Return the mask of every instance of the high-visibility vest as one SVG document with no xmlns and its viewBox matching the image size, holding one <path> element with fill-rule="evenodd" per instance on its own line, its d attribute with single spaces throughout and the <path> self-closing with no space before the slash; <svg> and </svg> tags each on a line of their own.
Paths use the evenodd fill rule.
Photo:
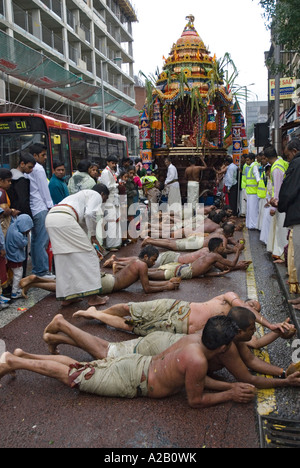
<svg viewBox="0 0 300 468">
<path fill-rule="evenodd" d="M 260 165 L 256 162 L 255 162 L 251 164 L 250 169 L 248 172 L 247 176 L 247 180 L 246 193 L 249 195 L 257 194 L 257 189 L 258 183 L 255 176 L 254 175 L 254 167 L 258 166 Z"/>
<path fill-rule="evenodd" d="M 241 186 L 242 189 L 246 189 L 247 183 L 247 173 L 248 171 L 246 170 L 250 168 L 250 166 L 249 166 L 245 163 L 243 167 L 242 175 Z"/>
<path fill-rule="evenodd" d="M 149 189 L 153 188 L 155 184 L 155 183 L 158 179 L 154 176 L 143 176 L 141 179 L 141 181 L 143 185 L 144 188 Z"/>
<path fill-rule="evenodd" d="M 278 157 L 278 158 L 274 163 L 271 168 L 271 173 L 272 189 L 272 195 L 274 198 L 275 192 L 273 175 L 275 169 L 279 169 L 280 170 L 285 174 L 289 166 L 289 164 L 288 162 L 283 160 L 282 157 Z"/>
<path fill-rule="evenodd" d="M 258 198 L 263 199 L 265 199 L 267 195 L 267 178 L 264 170 L 261 175 L 261 177 L 257 187 L 257 194 Z"/>
</svg>

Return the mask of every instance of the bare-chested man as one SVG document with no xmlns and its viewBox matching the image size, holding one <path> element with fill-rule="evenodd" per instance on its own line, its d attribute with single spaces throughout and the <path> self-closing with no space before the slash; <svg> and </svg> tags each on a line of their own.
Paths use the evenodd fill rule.
<svg viewBox="0 0 300 468">
<path fill-rule="evenodd" d="M 77 387 L 80 391 L 101 396 L 132 398 L 140 396 L 158 399 L 173 395 L 185 388 L 189 405 L 194 408 L 204 408 L 229 401 L 248 403 L 255 397 L 255 387 L 248 384 L 239 384 L 233 385 L 226 382 L 218 382 L 207 378 L 208 362 L 219 353 L 223 353 L 227 351 L 238 331 L 237 325 L 228 317 L 215 317 L 209 320 L 203 331 L 202 339 L 200 344 L 192 344 L 185 346 L 178 342 L 159 355 L 153 357 L 137 355 L 128 355 L 121 358 L 97 361 L 89 363 L 79 363 L 66 356 L 43 356 L 27 354 L 20 350 L 16 350 L 14 354 L 6 352 L 0 357 L 0 378 L 19 370 L 27 370 L 56 379 L 72 388 Z M 210 393 L 205 393 L 205 388 L 218 391 Z"/>
<path fill-rule="evenodd" d="M 160 254 L 153 268 L 156 269 L 163 265 L 170 263 L 186 264 L 190 264 L 194 262 L 198 259 L 205 257 L 209 254 L 209 250 L 208 246 L 209 242 L 213 236 L 207 240 L 207 246 L 204 247 L 196 251 L 192 251 L 188 253 L 184 253 L 176 252 L 172 250 L 168 250 Z M 124 267 L 134 259 L 137 259 L 137 257 L 117 257 L 116 255 L 112 255 L 110 259 L 105 262 L 103 266 L 105 268 L 109 267 L 113 267 L 116 271 Z M 233 267 L 231 267 L 231 270 L 246 270 L 252 262 L 248 261 L 240 261 Z M 237 248 L 236 246 L 228 253 L 237 252 Z M 219 268 L 222 270 L 227 268 L 219 264 Z M 240 250 L 243 250 L 245 244 L 241 244 Z M 223 254 L 228 252 L 228 250 L 224 248 Z M 222 246 L 224 247 L 224 241 Z"/>
<path fill-rule="evenodd" d="M 149 246 L 142 249 L 138 258 L 133 260 L 127 264 L 125 268 L 121 270 L 115 275 L 102 275 L 102 294 L 108 294 L 122 290 L 127 288 L 139 280 L 146 294 L 164 291 L 168 291 L 178 289 L 180 282 L 178 279 L 171 279 L 167 281 L 150 281 L 148 275 L 148 271 L 155 263 L 159 254 L 158 250 L 155 247 Z M 23 296 L 26 297 L 27 292 L 31 287 L 40 288 L 48 291 L 55 292 L 56 290 L 56 284 L 55 280 L 49 280 L 38 277 L 35 275 L 30 275 L 20 281 Z"/>
<path fill-rule="evenodd" d="M 241 251 L 245 247 L 241 244 L 237 244 L 235 256 L 233 261 L 223 257 L 224 249 L 222 238 L 211 238 L 208 244 L 208 251 L 203 252 L 199 257 L 191 263 L 183 264 L 176 262 L 165 264 L 156 269 L 152 268 L 148 273 L 151 280 L 169 280 L 172 278 L 180 278 L 184 280 L 189 279 L 197 278 L 205 276 L 221 276 L 237 268 L 238 261 Z M 239 264 L 238 269 L 245 269 L 250 265 L 247 261 Z M 215 267 L 221 271 L 218 272 L 212 271 L 213 267 Z"/>
<path fill-rule="evenodd" d="M 239 256 L 241 251 L 245 246 L 238 243 L 234 250 L 235 254 L 234 260 L 229 260 L 223 256 L 225 250 L 223 244 L 222 239 L 218 238 L 211 238 L 207 247 L 190 254 L 180 255 L 172 251 L 168 251 L 159 256 L 154 268 L 151 268 L 148 273 L 150 279 L 158 281 L 169 280 L 172 278 L 191 279 L 203 276 L 220 276 L 234 270 L 246 270 L 251 262 L 244 261 L 238 262 Z M 116 272 L 125 267 L 132 259 L 115 260 L 113 256 L 111 260 L 106 262 L 106 266 L 112 265 Z M 221 272 L 210 272 L 214 266 Z"/>
<path fill-rule="evenodd" d="M 192 205 L 194 211 L 195 210 L 199 201 L 200 181 L 201 172 L 207 169 L 207 165 L 203 157 L 200 158 L 203 165 L 201 166 L 196 166 L 196 161 L 193 156 L 190 160 L 190 165 L 186 168 L 185 173 L 185 178 L 187 182 L 187 202 Z"/>
<path fill-rule="evenodd" d="M 229 370 L 236 380 L 252 384 L 259 388 L 270 388 L 288 386 L 295 384 L 300 385 L 300 380 L 292 378 L 284 379 L 297 372 L 297 367 L 293 363 L 285 372 L 283 368 L 271 364 L 253 355 L 249 348 L 259 348 L 271 343 L 280 337 L 287 339 L 291 338 L 296 331 L 294 327 L 288 323 L 289 319 L 285 322 L 289 328 L 288 332 L 284 334 L 272 332 L 254 341 L 253 336 L 255 329 L 255 315 L 248 309 L 240 307 L 233 307 L 228 315 L 238 326 L 239 332 L 235 337 L 229 350 L 223 355 L 217 356 L 209 362 L 209 374 L 224 367 Z M 114 343 L 88 333 L 67 322 L 60 313 L 51 322 L 46 328 L 43 337 L 49 348 L 50 354 L 58 354 L 57 346 L 62 344 L 77 347 L 87 352 L 95 359 L 117 358 L 129 354 L 136 354 L 154 356 L 163 352 L 171 346 L 179 341 L 183 344 L 201 344 L 202 330 L 192 335 L 174 334 L 166 332 L 153 332 L 145 337 Z M 277 379 L 273 380 L 251 374 L 248 368 L 261 374 L 280 377 L 286 381 L 284 383 Z"/>
<path fill-rule="evenodd" d="M 148 237 L 145 238 L 142 243 L 142 246 L 151 245 L 158 247 L 167 249 L 173 251 L 194 251 L 199 250 L 204 247 L 208 247 L 208 243 L 211 238 L 220 237 L 223 241 L 223 243 L 227 253 L 233 252 L 233 249 L 229 247 L 228 243 L 229 244 L 236 246 L 238 242 L 233 237 L 235 228 L 232 223 L 226 223 L 221 229 L 220 226 L 217 230 L 207 235 L 199 234 L 196 233 L 193 235 L 177 239 L 159 239 Z"/>
<path fill-rule="evenodd" d="M 193 334 L 203 329 L 209 318 L 220 315 L 227 316 L 232 307 L 237 306 L 244 307 L 253 312 L 256 318 L 256 322 L 273 331 L 281 331 L 283 334 L 287 328 L 284 323 L 272 324 L 260 314 L 261 306 L 256 300 L 243 301 L 235 292 L 227 292 L 208 301 L 200 303 L 181 301 L 177 301 L 173 299 L 162 299 L 154 301 L 123 304 L 118 304 L 102 311 L 97 310 L 95 307 L 91 307 L 86 310 L 80 310 L 75 313 L 73 317 L 82 317 L 88 319 L 95 319 L 115 328 L 134 333 L 140 336 L 144 336 L 155 331 L 166 331 L 172 333 Z"/>
</svg>

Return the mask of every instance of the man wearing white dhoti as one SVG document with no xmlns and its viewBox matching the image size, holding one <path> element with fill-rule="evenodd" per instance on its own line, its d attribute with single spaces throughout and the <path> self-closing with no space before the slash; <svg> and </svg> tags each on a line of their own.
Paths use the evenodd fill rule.
<svg viewBox="0 0 300 468">
<path fill-rule="evenodd" d="M 200 179 L 202 171 L 207 169 L 207 165 L 202 157 L 200 157 L 202 162 L 203 166 L 197 166 L 196 161 L 193 156 L 190 160 L 190 164 L 188 168 L 186 168 L 185 173 L 185 178 L 187 181 L 187 203 L 192 206 L 193 211 L 194 213 L 199 203 L 200 183 Z"/>
<path fill-rule="evenodd" d="M 247 174 L 246 183 L 247 203 L 246 224 L 247 229 L 255 229 L 257 228 L 259 209 L 259 200 L 257 195 L 258 185 L 260 178 L 258 164 L 255 160 L 255 154 L 249 153 L 246 158 L 246 163 L 250 166 L 249 170 Z"/>
<path fill-rule="evenodd" d="M 266 165 L 267 183 L 267 190 L 265 202 L 263 209 L 263 215 L 261 227 L 260 240 L 261 241 L 266 245 L 267 245 L 269 236 L 269 234 L 271 223 L 272 218 L 270 214 L 271 207 L 270 203 L 269 203 L 272 197 L 272 183 L 270 177 L 270 171 L 271 167 L 269 163 Z"/>
<path fill-rule="evenodd" d="M 288 242 L 287 237 L 288 233 L 288 229 L 284 227 L 285 215 L 284 213 L 279 213 L 276 207 L 272 205 L 270 212 L 272 219 L 267 246 L 267 250 L 271 253 L 274 258 L 279 258 L 284 254 L 284 249 Z M 264 149 L 264 153 L 272 167 L 271 166 L 272 197 L 274 202 L 278 202 L 280 190 L 287 170 L 289 165 L 288 162 L 277 156 L 276 150 L 272 145 Z"/>
<path fill-rule="evenodd" d="M 105 206 L 105 220 L 106 226 L 105 245 L 108 250 L 114 250 L 120 248 L 122 243 L 121 223 L 120 216 L 120 203 L 118 185 L 116 173 L 118 158 L 112 155 L 107 158 L 107 166 L 102 172 L 99 182 L 105 185 L 109 191 L 109 196 Z"/>
<path fill-rule="evenodd" d="M 180 190 L 180 186 L 178 178 L 178 173 L 176 168 L 171 162 L 170 158 L 165 158 L 165 164 L 168 169 L 167 176 L 165 183 L 165 188 L 167 189 L 169 210 L 179 212 L 182 208 L 182 203 Z"/>
<path fill-rule="evenodd" d="M 99 305 L 104 304 L 106 300 L 97 295 L 101 293 L 101 277 L 99 259 L 93 244 L 97 245 L 96 232 L 96 226 L 102 206 L 102 202 L 105 202 L 109 194 L 107 187 L 102 184 L 98 184 L 91 190 L 84 190 L 65 198 L 62 202 L 51 209 L 47 215 L 45 224 L 50 238 L 54 257 L 56 276 L 56 299 L 63 301 L 63 305 L 67 305 L 83 297 L 89 297 L 89 305 Z"/>
</svg>

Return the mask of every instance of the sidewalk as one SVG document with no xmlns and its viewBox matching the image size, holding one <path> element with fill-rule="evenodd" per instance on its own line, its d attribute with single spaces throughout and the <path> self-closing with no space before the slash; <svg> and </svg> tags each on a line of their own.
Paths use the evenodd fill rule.
<svg viewBox="0 0 300 468">
<path fill-rule="evenodd" d="M 8 308 L 2 309 L 0 311 L 0 329 L 4 327 L 15 319 L 34 306 L 48 295 L 50 294 L 49 292 L 34 288 L 28 292 L 28 299 L 21 298 L 16 300 L 11 300 Z"/>
</svg>

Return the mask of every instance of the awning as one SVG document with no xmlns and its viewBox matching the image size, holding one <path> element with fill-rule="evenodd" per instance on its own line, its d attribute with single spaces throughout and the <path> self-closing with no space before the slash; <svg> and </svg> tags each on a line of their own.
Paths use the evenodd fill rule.
<svg viewBox="0 0 300 468">
<path fill-rule="evenodd" d="M 90 107 L 100 107 L 105 109 L 105 113 L 109 115 L 113 115 L 117 118 L 136 124 L 138 123 L 139 113 L 134 107 L 122 100 L 104 90 L 99 86 L 92 85 L 83 81 L 78 77 L 47 57 L 17 40 L 0 31 L 0 70 L 6 74 L 14 77 L 43 89 L 48 89 L 61 96 L 74 102 L 80 103 Z"/>
</svg>

